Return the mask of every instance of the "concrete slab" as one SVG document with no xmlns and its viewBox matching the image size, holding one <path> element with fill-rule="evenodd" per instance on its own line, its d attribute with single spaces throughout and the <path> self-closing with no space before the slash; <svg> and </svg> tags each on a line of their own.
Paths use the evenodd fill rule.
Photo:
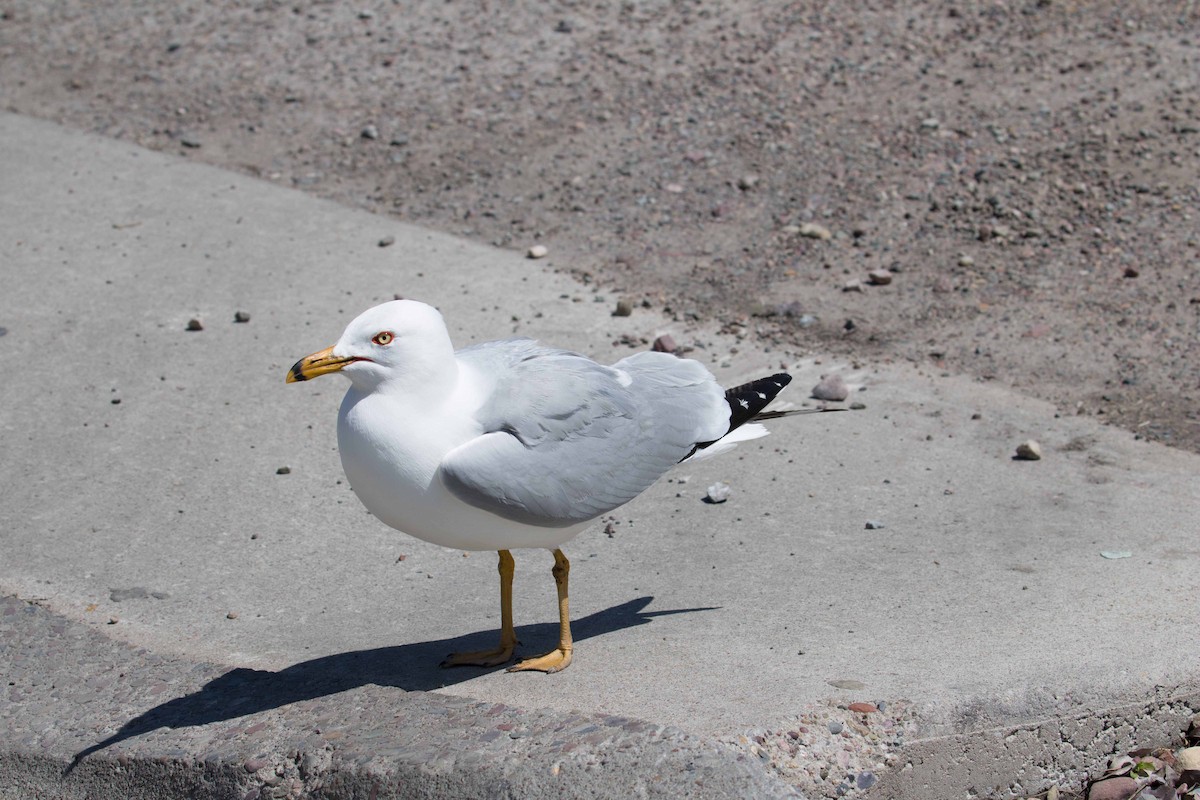
<svg viewBox="0 0 1200 800">
<path fill-rule="evenodd" d="M 189 797 L 281 798 L 288 797 L 664 797 L 797 796 L 786 784 L 728 746 L 654 723 L 606 715 L 529 710 L 418 691 L 402 692 L 387 685 L 395 667 L 386 657 L 349 654 L 298 664 L 280 671 L 237 669 L 161 656 L 112 641 L 87 627 L 15 598 L 0 598 L 1 667 L 10 688 L 2 716 L 5 735 L 0 757 L 0 798 L 120 798 L 131 800 Z M 95 738 L 105 721 L 113 723 L 109 736 Z"/>
<path fill-rule="evenodd" d="M 537 262 L 312 199 L 279 187 L 14 115 L 0 115 L 0 258 L 7 279 L 0 300 L 0 427 L 3 431 L 0 590 L 43 606 L 98 647 L 121 641 L 155 670 L 185 669 L 193 678 L 78 720 L 69 737 L 41 738 L 37 719 L 89 701 L 28 686 L 4 717 L 24 755 L 47 745 L 51 763 L 109 738 L 131 719 L 220 681 L 218 664 L 285 677 L 317 670 L 329 679 L 306 701 L 354 691 L 379 744 L 395 707 L 460 708 L 469 700 L 572 721 L 579 714 L 645 719 L 667 738 L 690 735 L 720 764 L 708 785 L 743 794 L 783 792 L 790 783 L 822 795 L 870 773 L 874 796 L 924 797 L 1032 793 L 1051 778 L 1078 784 L 1094 760 L 1151 729 L 1169 737 L 1200 704 L 1195 598 L 1200 587 L 1200 458 L 1142 442 L 1009 391 L 904 365 L 819 364 L 664 320 L 656 311 L 611 318 L 614 295 L 587 289 L 555 271 L 553 258 Z M 442 654 L 489 643 L 499 622 L 494 558 L 443 550 L 394 533 L 366 514 L 348 489 L 336 458 L 334 420 L 344 383 L 331 379 L 285 388 L 284 371 L 299 357 L 333 342 L 352 316 L 397 292 L 441 307 L 459 344 L 520 333 L 610 359 L 629 351 L 612 342 L 670 331 L 731 382 L 788 363 L 798 403 L 823 372 L 842 371 L 865 410 L 775 422 L 772 436 L 670 477 L 616 514 L 610 536 L 599 524 L 569 545 L 577 653 L 571 669 L 554 677 L 436 667 Z M 555 634 L 549 555 L 517 553 L 516 620 L 527 652 L 545 649 Z M 1014 446 L 1028 437 L 1042 441 L 1043 461 L 1013 461 Z M 729 503 L 702 504 L 703 488 L 718 479 L 734 487 Z M 633 767 L 611 779 L 614 794 L 653 781 Z M 202 726 L 255 726 L 231 704 Z M 285 692 L 265 712 L 285 728 L 293 698 Z M 126 739 L 89 757 L 106 764 L 142 739 Z M 24 659 L 56 660 L 30 644 Z M 875 713 L 848 709 L 854 701 L 876 703 Z M 85 793 L 68 777 L 54 791 Z"/>
</svg>

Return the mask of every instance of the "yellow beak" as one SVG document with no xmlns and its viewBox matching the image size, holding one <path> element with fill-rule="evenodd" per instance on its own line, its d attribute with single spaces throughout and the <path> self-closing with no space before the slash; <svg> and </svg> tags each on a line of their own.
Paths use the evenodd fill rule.
<svg viewBox="0 0 1200 800">
<path fill-rule="evenodd" d="M 351 357 L 339 357 L 333 355 L 333 346 L 304 357 L 291 367 L 286 378 L 286 383 L 290 383 L 308 380 L 329 373 L 338 371 L 358 359 Z"/>
</svg>

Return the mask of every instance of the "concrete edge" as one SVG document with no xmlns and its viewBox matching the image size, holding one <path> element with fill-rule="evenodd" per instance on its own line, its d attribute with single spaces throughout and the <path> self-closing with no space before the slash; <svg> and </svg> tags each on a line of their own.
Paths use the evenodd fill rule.
<svg viewBox="0 0 1200 800">
<path fill-rule="evenodd" d="M 25 600 L 0 598 L 0 674 L 6 675 L 6 704 L 0 708 L 0 798 L 154 798 L 195 795 L 244 800 L 305 796 L 319 798 L 419 798 L 515 796 L 596 797 L 798 797 L 791 774 L 766 770 L 766 748 L 709 741 L 669 727 L 623 717 L 522 709 L 436 694 L 369 685 L 343 691 L 330 675 L 238 669 L 162 656 L 115 641 Z M 1037 794 L 1052 785 L 1078 792 L 1110 756 L 1140 747 L 1177 744 L 1200 707 L 1200 690 L 1158 687 L 1143 700 L 1101 709 L 1075 708 L 1041 720 L 905 741 L 892 768 L 879 770 L 871 798 L 1014 797 Z"/>
<path fill-rule="evenodd" d="M 1200 714 L 1200 688 L 1156 689 L 1143 700 L 1098 709 L 1094 708 L 1032 722 L 910 741 L 902 752 L 906 763 L 899 769 L 884 774 L 872 798 L 933 798 L 946 795 L 951 787 L 958 790 L 954 797 L 1019 797 L 1040 794 L 1053 785 L 1064 791 L 1082 792 L 1089 780 L 1099 777 L 1109 757 L 1141 748 L 1179 746 L 1194 717 Z M 1007 783 L 997 783 L 997 776 L 1010 776 Z"/>
<path fill-rule="evenodd" d="M 1078 793 L 1104 769 L 1108 757 L 1141 748 L 1180 746 L 1190 725 L 1200 726 L 1200 689 L 1187 685 L 1169 687 L 1159 686 L 1093 707 L 1072 697 L 1027 692 L 1024 713 L 1004 719 L 980 719 L 979 709 L 968 703 L 949 707 L 892 700 L 854 703 L 832 700 L 807 706 L 800 714 L 722 741 L 760 759 L 787 783 L 816 794 L 832 788 L 839 793 L 867 789 L 869 797 L 926 800 L 972 798 L 1019 798 L 1041 795 L 1052 786 Z M 956 732 L 930 722 L 949 713 L 960 719 Z"/>
<path fill-rule="evenodd" d="M 623 717 L 522 709 L 423 692 L 409 692 L 370 684 L 342 691 L 338 676 L 307 668 L 271 671 L 236 669 L 166 657 L 119 643 L 24 600 L 0 598 L 0 674 L 6 675 L 5 702 L 0 708 L 0 798 L 154 798 L 186 796 L 256 800 L 291 797 L 338 798 L 446 798 L 548 796 L 567 798 L 686 797 L 796 798 L 801 795 L 742 751 L 668 727 Z"/>
</svg>

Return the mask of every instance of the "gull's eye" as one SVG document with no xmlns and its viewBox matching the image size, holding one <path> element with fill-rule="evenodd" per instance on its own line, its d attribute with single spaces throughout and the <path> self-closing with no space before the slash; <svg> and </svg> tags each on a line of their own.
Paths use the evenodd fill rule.
<svg viewBox="0 0 1200 800">
<path fill-rule="evenodd" d="M 389 345 L 393 341 L 394 337 L 393 333 L 389 331 L 382 331 L 373 337 L 372 342 L 378 345 L 383 346 Z"/>
</svg>

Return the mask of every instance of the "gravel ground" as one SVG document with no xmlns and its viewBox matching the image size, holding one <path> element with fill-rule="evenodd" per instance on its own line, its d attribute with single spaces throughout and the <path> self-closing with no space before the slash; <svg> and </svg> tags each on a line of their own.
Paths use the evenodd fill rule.
<svg viewBox="0 0 1200 800">
<path fill-rule="evenodd" d="M 644 314 L 695 317 L 803 353 L 827 352 L 872 359 L 908 359 L 1009 384 L 1057 403 L 1065 413 L 1094 414 L 1150 439 L 1200 452 L 1200 276 L 1196 214 L 1200 213 L 1200 13 L 1194 0 L 969 2 L 650 2 L 475 4 L 436 2 L 117 2 L 0 0 L 0 101 L 3 107 L 290 184 L 325 197 L 520 251 L 543 244 L 553 265 L 574 270 L 581 281 L 620 290 Z"/>
</svg>

